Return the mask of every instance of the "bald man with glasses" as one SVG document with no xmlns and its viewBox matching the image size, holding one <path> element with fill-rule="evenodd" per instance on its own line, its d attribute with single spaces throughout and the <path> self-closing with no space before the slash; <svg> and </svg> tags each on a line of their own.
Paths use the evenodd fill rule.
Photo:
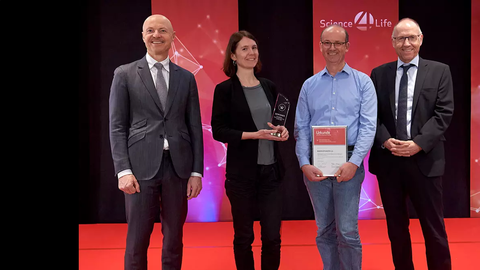
<svg viewBox="0 0 480 270">
<path fill-rule="evenodd" d="M 392 44 L 398 56 L 398 60 L 374 68 L 371 75 L 378 96 L 378 117 L 377 130 L 369 161 L 369 171 L 376 175 L 385 212 L 395 269 L 413 270 L 412 251 L 409 229 L 409 218 L 406 201 L 409 197 L 418 215 L 425 240 L 428 269 L 451 269 L 451 260 L 444 222 L 442 199 L 442 177 L 445 168 L 444 135 L 452 119 L 454 107 L 453 96 L 453 86 L 449 66 L 442 63 L 423 59 L 418 54 L 423 41 L 423 35 L 417 22 L 408 18 L 399 21 L 392 32 Z"/>
</svg>

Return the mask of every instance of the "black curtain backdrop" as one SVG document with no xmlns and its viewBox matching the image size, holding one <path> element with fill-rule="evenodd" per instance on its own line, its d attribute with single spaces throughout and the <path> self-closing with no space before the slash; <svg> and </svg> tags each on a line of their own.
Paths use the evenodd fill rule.
<svg viewBox="0 0 480 270">
<path fill-rule="evenodd" d="M 79 223 L 110 223 L 125 222 L 124 197 L 117 187 L 117 180 L 114 175 L 108 136 L 108 97 L 114 69 L 118 66 L 144 57 L 145 48 L 141 38 L 141 29 L 144 19 L 151 14 L 151 1 L 102 0 L 98 1 L 87 1 L 82 21 L 79 76 L 79 168 Z M 469 217 L 470 145 L 470 112 L 471 104 L 470 87 L 471 1 L 427 1 L 399 0 L 399 18 L 409 17 L 418 21 L 425 36 L 420 55 L 424 58 L 439 61 L 450 65 L 455 92 L 455 111 L 452 123 L 446 134 L 447 165 L 443 183 L 445 217 Z M 287 121 L 287 128 L 293 133 L 294 114 L 299 92 L 304 81 L 313 74 L 312 0 L 287 1 L 263 0 L 239 0 L 239 29 L 249 30 L 258 40 L 264 69 L 259 75 L 275 82 L 281 92 L 288 96 L 293 105 Z M 313 212 L 294 151 L 295 142 L 293 136 L 281 150 L 287 167 L 284 191 L 284 220 L 314 219 Z M 416 217 L 415 211 L 411 208 L 411 217 Z"/>
</svg>

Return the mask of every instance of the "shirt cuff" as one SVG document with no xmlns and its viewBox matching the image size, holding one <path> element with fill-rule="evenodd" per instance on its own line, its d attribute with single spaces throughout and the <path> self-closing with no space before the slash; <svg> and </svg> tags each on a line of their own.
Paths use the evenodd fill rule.
<svg viewBox="0 0 480 270">
<path fill-rule="evenodd" d="M 349 160 L 349 162 L 353 163 L 354 164 L 358 167 L 360 167 L 361 163 L 362 163 L 363 159 L 354 154 L 353 154 Z"/>
<path fill-rule="evenodd" d="M 203 177 L 202 174 L 196 172 L 192 172 L 191 175 L 192 176 L 197 176 L 201 178 Z"/>
<path fill-rule="evenodd" d="M 128 169 L 124 170 L 120 172 L 117 174 L 118 178 L 119 179 L 124 176 L 126 175 L 133 174 L 131 169 Z"/>
<path fill-rule="evenodd" d="M 124 176 L 126 175 L 133 174 L 131 170 L 132 169 L 128 169 L 124 170 L 118 173 L 118 179 L 119 179 Z M 203 177 L 202 174 L 196 172 L 192 172 L 191 175 L 192 176 L 197 176 L 202 178 Z"/>
<path fill-rule="evenodd" d="M 299 164 L 300 164 L 300 168 L 301 168 L 305 165 L 310 165 L 310 162 L 309 158 L 304 157 L 300 157 Z"/>
</svg>

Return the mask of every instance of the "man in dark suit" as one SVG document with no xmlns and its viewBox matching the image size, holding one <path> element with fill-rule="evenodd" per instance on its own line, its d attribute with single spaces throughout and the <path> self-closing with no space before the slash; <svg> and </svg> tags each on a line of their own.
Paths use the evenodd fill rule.
<svg viewBox="0 0 480 270">
<path fill-rule="evenodd" d="M 392 43 L 398 55 L 398 61 L 391 62 L 373 69 L 371 77 L 377 91 L 378 103 L 378 118 L 376 135 L 369 159 L 369 171 L 377 176 L 383 205 L 386 215 L 388 230 L 395 269 L 413 269 L 412 252 L 406 198 L 409 197 L 419 217 L 425 241 L 428 269 L 451 269 L 451 261 L 448 242 L 443 219 L 442 188 L 442 177 L 445 165 L 444 146 L 444 134 L 451 121 L 454 109 L 452 80 L 448 65 L 419 58 L 418 53 L 423 41 L 423 36 L 418 23 L 411 19 L 407 18 L 399 21 L 392 32 Z"/>
<path fill-rule="evenodd" d="M 145 20 L 142 34 L 147 50 L 146 56 L 139 60 L 119 67 L 115 70 L 111 89 L 109 105 L 110 115 L 110 140 L 115 172 L 118 177 L 118 188 L 125 193 L 126 211 L 128 226 L 125 260 L 125 269 L 147 269 L 147 251 L 155 219 L 160 213 L 162 224 L 163 241 L 162 260 L 162 270 L 181 269 L 183 246 L 183 226 L 187 213 L 187 200 L 197 197 L 202 187 L 201 179 L 203 172 L 203 138 L 197 86 L 193 74 L 169 61 L 168 53 L 175 36 L 170 20 L 161 15 L 152 15 Z"/>
</svg>

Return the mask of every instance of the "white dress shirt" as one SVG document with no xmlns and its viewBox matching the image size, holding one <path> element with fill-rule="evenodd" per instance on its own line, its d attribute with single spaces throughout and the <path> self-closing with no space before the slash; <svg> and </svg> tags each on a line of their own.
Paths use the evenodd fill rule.
<svg viewBox="0 0 480 270">
<path fill-rule="evenodd" d="M 158 62 L 147 53 L 146 58 L 155 87 L 156 87 L 156 82 L 158 71 L 156 67 L 154 65 Z M 163 65 L 164 69 L 162 69 L 162 73 L 164 77 L 166 84 L 167 88 L 167 92 L 168 92 L 169 86 L 169 61 L 170 63 L 169 57 L 165 57 L 167 58 L 159 63 Z M 164 141 L 164 150 L 169 150 L 169 146 L 167 138 L 165 136 Z"/>
<path fill-rule="evenodd" d="M 155 86 L 156 88 L 156 82 L 158 71 L 156 67 L 154 66 L 157 62 L 156 60 L 147 53 L 146 56 L 146 60 L 148 64 L 150 71 Z M 166 59 L 160 62 L 163 65 L 164 69 L 162 69 L 162 73 L 164 77 L 166 83 L 167 89 L 167 93 L 169 89 L 169 77 L 170 73 L 169 66 L 169 61 L 170 63 L 169 57 L 166 57 Z M 132 174 L 133 174 L 131 170 L 129 168 L 118 173 L 118 178 L 120 178 L 125 175 Z M 169 144 L 167 139 L 165 136 L 164 141 L 164 145 L 163 149 L 165 150 L 169 150 Z M 196 172 L 192 172 L 190 176 L 197 176 L 202 177 L 202 174 Z"/>
<path fill-rule="evenodd" d="M 400 66 L 411 64 L 415 65 L 409 68 L 407 72 L 408 77 L 407 90 L 407 114 L 406 118 L 407 126 L 406 128 L 408 137 L 411 138 L 411 128 L 412 114 L 414 91 L 415 85 L 418 68 L 419 56 L 417 55 L 411 62 L 405 63 L 398 59 L 397 63 L 397 67 L 395 83 L 395 116 L 397 119 L 399 89 L 401 78 L 403 75 L 403 68 Z"/>
</svg>

